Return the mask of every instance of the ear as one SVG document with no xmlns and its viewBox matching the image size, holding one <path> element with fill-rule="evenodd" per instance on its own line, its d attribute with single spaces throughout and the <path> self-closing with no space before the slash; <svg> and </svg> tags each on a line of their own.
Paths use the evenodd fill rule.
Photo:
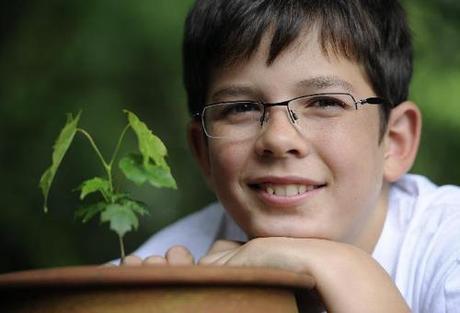
<svg viewBox="0 0 460 313">
<path fill-rule="evenodd" d="M 384 173 L 385 179 L 389 182 L 393 182 L 397 180 L 403 175 L 409 171 L 415 160 L 420 140 L 422 120 L 420 111 L 416 105 L 412 102 L 406 101 L 393 108 L 390 114 L 387 129 L 385 136 L 385 158 Z"/>
<path fill-rule="evenodd" d="M 197 121 L 191 121 L 188 126 L 187 133 L 188 144 L 192 151 L 193 155 L 199 166 L 203 175 L 207 182 L 209 187 L 212 189 L 211 176 L 209 155 L 209 151 L 207 139 L 203 132 L 201 124 Z"/>
</svg>

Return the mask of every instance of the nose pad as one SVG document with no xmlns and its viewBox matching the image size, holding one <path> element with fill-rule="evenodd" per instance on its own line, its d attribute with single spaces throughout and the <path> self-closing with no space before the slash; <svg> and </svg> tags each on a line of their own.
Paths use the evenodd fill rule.
<svg viewBox="0 0 460 313">
<path fill-rule="evenodd" d="M 294 123 L 294 126 L 299 118 L 297 114 L 288 107 L 287 108 L 288 114 L 290 119 L 293 125 Z"/>
<path fill-rule="evenodd" d="M 299 118 L 298 115 L 287 106 L 286 105 L 287 115 L 289 120 L 295 127 Z M 268 123 L 269 119 L 269 114 L 266 113 L 266 109 L 265 108 L 262 115 L 260 118 L 260 125 L 262 128 L 264 124 Z"/>
</svg>

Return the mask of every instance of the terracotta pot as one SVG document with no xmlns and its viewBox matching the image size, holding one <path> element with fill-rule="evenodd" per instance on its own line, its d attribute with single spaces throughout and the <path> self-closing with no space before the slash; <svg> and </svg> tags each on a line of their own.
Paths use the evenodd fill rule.
<svg viewBox="0 0 460 313">
<path fill-rule="evenodd" d="M 87 267 L 73 267 L 26 271 L 0 275 L 0 291 L 1 297 L 0 312 L 55 313 L 59 312 L 110 313 L 124 312 L 135 313 L 155 312 L 159 313 L 200 312 L 225 313 L 229 312 L 246 313 L 283 313 L 298 312 L 295 295 L 301 288 L 304 293 L 314 287 L 314 280 L 309 276 L 280 270 L 257 268 L 215 267 L 194 266 L 182 267 L 114 267 L 91 266 Z"/>
</svg>

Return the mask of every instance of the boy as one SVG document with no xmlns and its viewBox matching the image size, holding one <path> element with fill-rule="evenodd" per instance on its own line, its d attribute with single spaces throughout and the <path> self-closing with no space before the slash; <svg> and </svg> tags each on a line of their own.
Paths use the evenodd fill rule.
<svg viewBox="0 0 460 313">
<path fill-rule="evenodd" d="M 345 1 L 269 0 L 198 0 L 187 18 L 184 45 L 184 74 L 190 112 L 195 116 L 189 127 L 190 143 L 204 176 L 221 203 L 212 205 L 174 224 L 153 237 L 132 256 L 127 258 L 125 264 L 193 264 L 194 256 L 202 265 L 267 266 L 309 273 L 315 278 L 322 303 L 329 312 L 460 312 L 460 189 L 450 186 L 438 188 L 422 177 L 406 174 L 415 159 L 420 136 L 421 116 L 415 104 L 407 100 L 412 68 L 412 50 L 404 13 L 396 0 L 349 0 Z"/>
</svg>

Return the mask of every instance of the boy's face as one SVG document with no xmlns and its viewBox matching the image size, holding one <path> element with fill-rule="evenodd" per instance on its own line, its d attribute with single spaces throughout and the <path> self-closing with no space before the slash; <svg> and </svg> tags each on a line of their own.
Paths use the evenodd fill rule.
<svg viewBox="0 0 460 313">
<path fill-rule="evenodd" d="M 365 105 L 337 120 L 331 127 L 313 132 L 299 133 L 288 118 L 286 107 L 272 107 L 268 109 L 269 120 L 255 137 L 250 139 L 208 139 L 207 145 L 203 140 L 198 151 L 198 157 L 207 179 L 225 208 L 239 224 L 249 237 L 274 236 L 306 238 L 322 238 L 358 244 L 382 226 L 386 208 L 386 194 L 384 184 L 385 140 L 379 141 L 379 109 L 377 105 Z M 208 102 L 236 100 L 258 100 L 271 103 L 320 92 L 350 92 L 357 100 L 375 96 L 359 65 L 331 53 L 328 57 L 323 54 L 315 36 L 310 35 L 295 43 L 278 57 L 272 65 L 266 65 L 268 41 L 264 39 L 257 52 L 246 62 L 214 70 L 209 88 Z M 291 197 L 281 195 L 290 188 L 297 188 L 302 194 Z M 277 190 L 274 195 L 269 189 Z"/>
</svg>

